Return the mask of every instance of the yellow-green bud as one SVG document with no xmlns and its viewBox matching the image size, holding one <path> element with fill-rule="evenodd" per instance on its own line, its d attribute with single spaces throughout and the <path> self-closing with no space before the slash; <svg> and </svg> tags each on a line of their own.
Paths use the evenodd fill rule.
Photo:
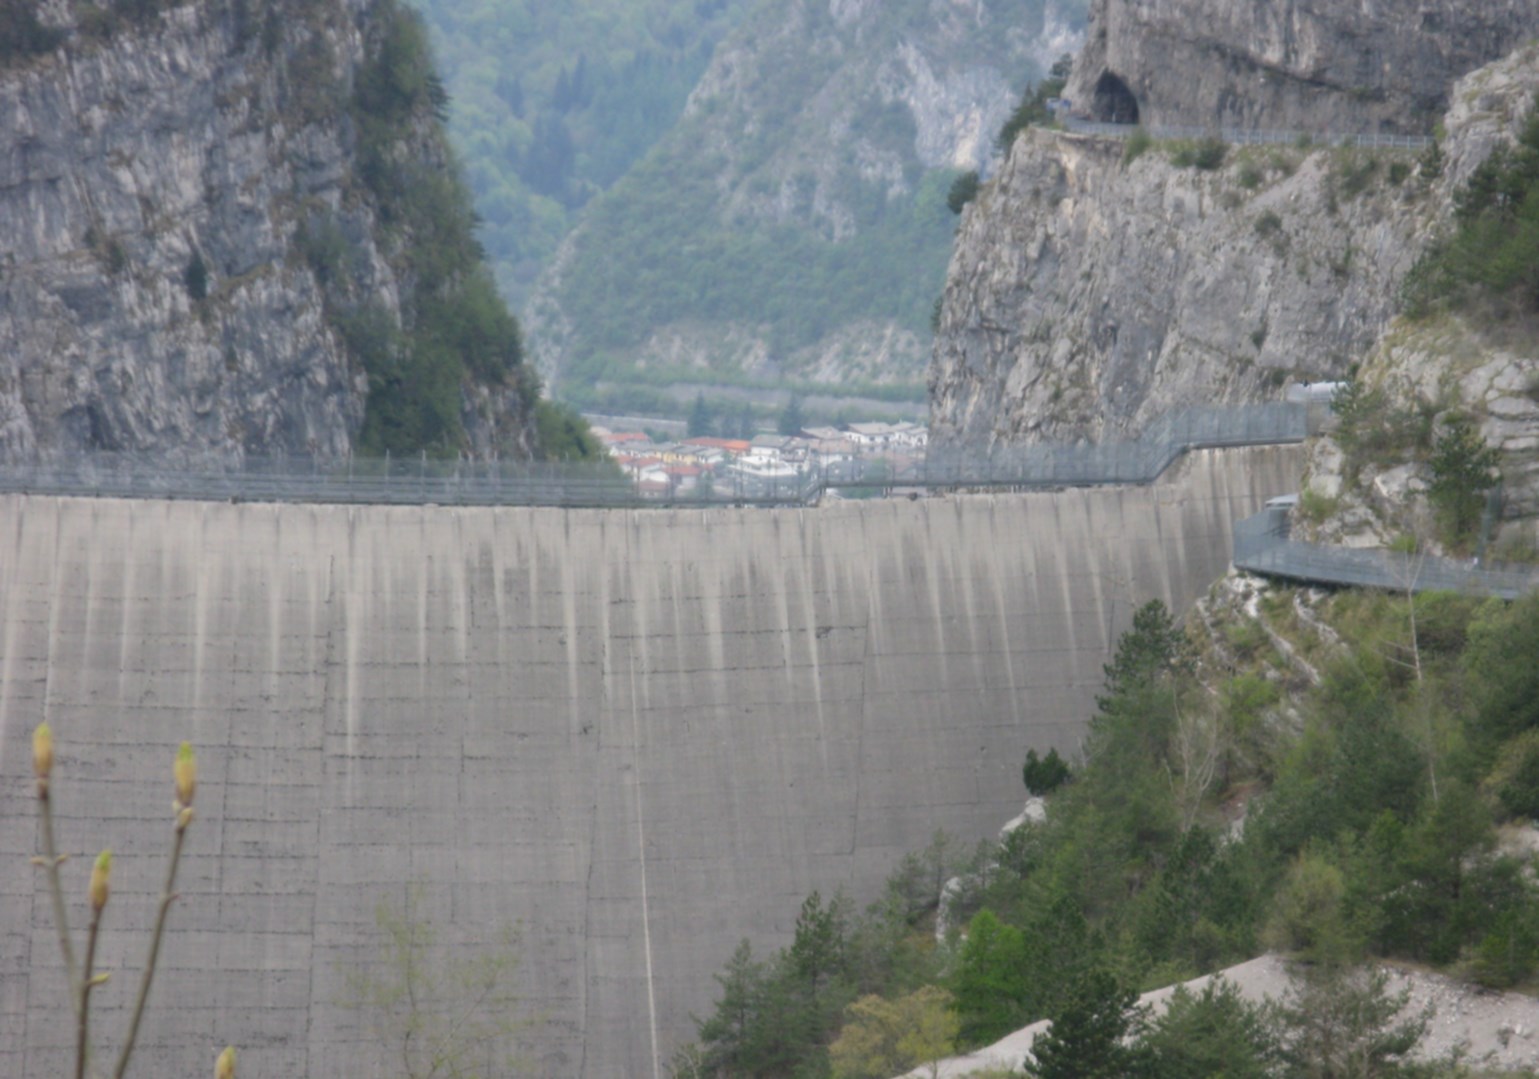
<svg viewBox="0 0 1539 1079">
<path fill-rule="evenodd" d="M 45 721 L 34 729 L 32 742 L 35 776 L 40 779 L 47 779 L 50 775 L 54 759 L 54 746 L 50 725 Z"/>
<path fill-rule="evenodd" d="M 191 743 L 183 741 L 179 749 L 174 766 L 174 773 L 177 801 L 184 807 L 192 804 L 196 786 L 196 759 Z"/>
<path fill-rule="evenodd" d="M 233 1046 L 227 1046 L 221 1053 L 216 1062 L 215 1079 L 235 1079 L 235 1050 Z"/>
<path fill-rule="evenodd" d="M 93 867 L 89 887 L 89 896 L 93 910 L 100 912 L 107 903 L 109 895 L 109 884 L 112 856 L 110 849 L 106 849 L 99 854 Z"/>
</svg>

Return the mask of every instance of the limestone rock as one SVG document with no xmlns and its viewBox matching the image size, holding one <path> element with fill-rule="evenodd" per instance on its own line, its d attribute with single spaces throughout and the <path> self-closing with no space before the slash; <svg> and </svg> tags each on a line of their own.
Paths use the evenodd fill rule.
<svg viewBox="0 0 1539 1079">
<path fill-rule="evenodd" d="M 53 52 L 0 68 L 0 460 L 28 460 L 90 449 L 181 453 L 345 455 L 362 421 L 368 379 L 327 316 L 326 293 L 296 242 L 302 221 L 326 214 L 347 241 L 346 291 L 375 301 L 398 323 L 407 282 L 391 259 L 380 219 L 354 177 L 358 135 L 347 108 L 353 80 L 379 22 L 373 0 L 248 0 L 244 4 L 180 3 L 136 23 L 122 15 L 104 38 L 79 30 Z M 467 440 L 479 451 L 528 452 L 524 407 L 499 388 L 465 386 Z M 426 131 L 417 152 L 427 165 L 443 154 L 441 137 Z M 56 25 L 71 26 L 72 5 L 52 4 L 45 13 Z"/>
<path fill-rule="evenodd" d="M 1096 0 L 1091 11 L 1091 29 L 1067 93 L 1077 109 L 1104 119 L 1125 119 L 1151 124 L 1346 132 L 1389 131 L 1425 134 L 1448 103 L 1453 80 L 1530 40 L 1539 21 L 1539 0 L 1490 0 L 1474 5 L 1452 0 L 1423 0 L 1415 5 L 1360 3 L 1327 0 Z"/>
<path fill-rule="evenodd" d="M 1413 152 L 1232 146 L 1223 166 L 1210 172 L 1175 164 L 1175 146 L 1157 144 L 1131 161 L 1119 139 L 1033 129 L 1018 141 L 1006 165 L 966 212 L 951 265 L 929 375 L 933 445 L 975 445 L 1132 436 L 1156 415 L 1187 405 L 1281 399 L 1286 381 L 1342 378 L 1381 341 L 1398 310 L 1399 283 L 1451 212 L 1452 194 L 1498 141 L 1512 139 L 1539 83 L 1539 50 L 1529 45 L 1459 82 L 1446 118 L 1442 174 L 1425 176 Z M 1500 397 L 1522 398 L 1527 384 L 1522 374 L 1509 377 Z M 1415 377 L 1436 384 L 1445 365 L 1440 359 Z M 1521 449 L 1523 435 L 1511 430 L 1501 436 Z"/>
</svg>

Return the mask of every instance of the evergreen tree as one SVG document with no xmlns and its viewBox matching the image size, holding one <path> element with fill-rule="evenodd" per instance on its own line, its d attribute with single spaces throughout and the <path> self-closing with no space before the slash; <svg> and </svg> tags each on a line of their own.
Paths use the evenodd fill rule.
<svg viewBox="0 0 1539 1079">
<path fill-rule="evenodd" d="M 1273 1079 L 1279 1062 L 1280 1048 L 1269 1009 L 1249 1004 L 1233 983 L 1216 977 L 1197 995 L 1182 986 L 1176 989 L 1163 1013 L 1150 1023 L 1144 1044 L 1150 1056 L 1151 1074 L 1158 1079 L 1211 1079 Z"/>
<path fill-rule="evenodd" d="M 777 430 L 781 435 L 790 436 L 799 435 L 805 423 L 805 419 L 800 397 L 793 394 L 780 415 L 777 426 Z"/>
<path fill-rule="evenodd" d="M 1039 757 L 1034 749 L 1029 750 L 1023 768 L 1023 781 L 1030 794 L 1037 796 L 1043 796 L 1058 788 L 1070 778 L 1070 770 L 1068 764 L 1062 760 L 1055 748 L 1050 748 L 1046 757 Z"/>
<path fill-rule="evenodd" d="M 1052 1017 L 1051 1029 L 1038 1036 L 1032 1048 L 1037 1079 L 1131 1079 L 1153 1076 L 1152 1061 L 1147 1050 L 1138 1042 L 1143 1030 L 1143 1013 L 1136 1003 L 1137 993 L 1120 985 L 1115 976 L 1103 969 L 1094 969 L 1076 980 L 1064 1005 Z"/>
<path fill-rule="evenodd" d="M 1436 443 L 1430 462 L 1432 476 L 1428 493 L 1448 540 L 1459 546 L 1471 539 L 1479 524 L 1484 502 L 1484 494 L 1498 482 L 1499 453 L 1487 445 L 1465 417 L 1455 417 L 1449 421 Z"/>
<path fill-rule="evenodd" d="M 687 422 L 687 433 L 689 437 L 702 437 L 711 435 L 714 427 L 714 416 L 702 393 L 698 393 L 691 408 Z"/>
</svg>

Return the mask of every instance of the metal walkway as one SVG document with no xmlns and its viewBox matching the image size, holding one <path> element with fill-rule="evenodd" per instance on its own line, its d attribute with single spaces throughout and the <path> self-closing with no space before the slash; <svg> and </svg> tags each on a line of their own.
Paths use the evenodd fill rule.
<svg viewBox="0 0 1539 1079">
<path fill-rule="evenodd" d="M 1539 566 L 1481 566 L 1472 561 L 1396 552 L 1383 549 L 1360 549 L 1309 543 L 1290 539 L 1289 508 L 1278 506 L 1236 523 L 1233 566 L 1260 575 L 1312 584 L 1420 592 L 1438 590 L 1476 592 L 1510 600 L 1539 589 Z"/>
<path fill-rule="evenodd" d="M 1423 150 L 1435 143 L 1433 136 L 1384 133 L 1316 133 L 1294 130 L 1261 130 L 1168 125 L 1137 125 L 1100 122 L 1065 116 L 1061 118 L 1064 130 L 1073 133 L 1125 139 L 1140 130 L 1152 138 L 1163 140 L 1217 138 L 1226 143 L 1237 145 L 1287 145 L 1305 148 L 1324 146 L 1351 146 L 1367 149 L 1390 149 Z"/>
</svg>

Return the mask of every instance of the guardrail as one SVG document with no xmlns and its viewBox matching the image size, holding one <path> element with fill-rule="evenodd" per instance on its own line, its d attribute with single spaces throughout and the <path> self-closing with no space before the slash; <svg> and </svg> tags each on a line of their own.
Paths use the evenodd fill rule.
<svg viewBox="0 0 1539 1079">
<path fill-rule="evenodd" d="M 0 466 L 0 492 L 141 498 L 276 502 L 623 507 L 701 505 L 812 505 L 829 491 L 865 494 L 932 488 L 1024 488 L 1151 483 L 1182 454 L 1194 449 L 1303 442 L 1321 411 L 1295 402 L 1246 406 L 1193 408 L 1159 417 L 1135 440 L 1106 444 L 1038 445 L 981 451 L 936 449 L 921 459 L 896 464 L 878 457 L 848 460 L 802 469 L 793 476 L 726 475 L 698 488 L 657 497 L 643 496 L 613 464 L 481 462 L 420 457 L 326 461 L 295 457 L 222 459 L 191 454 L 174 461 L 148 455 L 95 452 L 64 459 Z"/>
<path fill-rule="evenodd" d="M 1511 600 L 1539 588 L 1539 566 L 1481 565 L 1475 562 L 1379 549 L 1350 548 L 1309 543 L 1290 539 L 1290 510 L 1285 507 L 1269 507 L 1261 513 L 1235 524 L 1234 567 L 1256 574 L 1313 584 L 1340 585 L 1417 592 L 1438 590 L 1471 591 Z"/>
<path fill-rule="evenodd" d="M 1436 140 L 1430 136 L 1383 133 L 1318 133 L 1293 130 L 1256 130 L 1235 128 L 1168 125 L 1137 125 L 1100 122 L 1071 117 L 1060 117 L 1064 129 L 1072 133 L 1095 135 L 1125 139 L 1140 129 L 1154 139 L 1198 139 L 1216 137 L 1227 143 L 1241 145 L 1350 146 L 1361 148 L 1421 150 L 1432 145 Z"/>
</svg>

